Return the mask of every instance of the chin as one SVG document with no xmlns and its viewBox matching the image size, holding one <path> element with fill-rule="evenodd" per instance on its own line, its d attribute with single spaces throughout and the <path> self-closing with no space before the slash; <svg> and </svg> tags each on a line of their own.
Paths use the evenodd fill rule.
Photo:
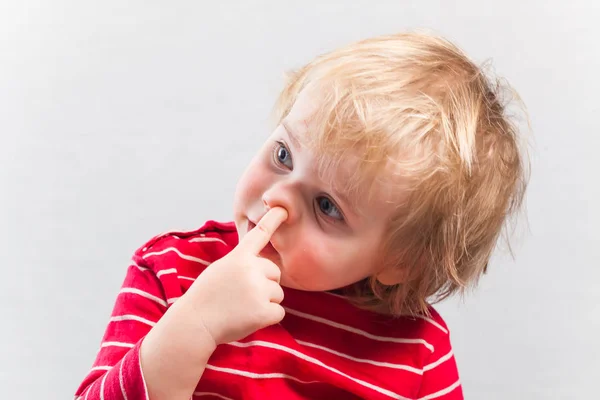
<svg viewBox="0 0 600 400">
<path fill-rule="evenodd" d="M 320 287 L 315 284 L 314 280 L 313 280 L 307 284 L 302 284 L 302 281 L 298 282 L 298 281 L 288 276 L 282 270 L 281 283 L 280 281 L 281 286 L 292 289 L 305 291 L 316 292 L 320 292 L 330 290 L 324 287 Z"/>
</svg>

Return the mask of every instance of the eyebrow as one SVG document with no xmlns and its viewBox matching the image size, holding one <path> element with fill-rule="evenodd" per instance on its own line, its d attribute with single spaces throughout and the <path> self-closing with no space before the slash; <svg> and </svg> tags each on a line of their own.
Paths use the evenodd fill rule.
<svg viewBox="0 0 600 400">
<path fill-rule="evenodd" d="M 296 135 L 290 127 L 287 121 L 283 120 L 281 123 L 282 127 L 283 126 L 287 133 L 291 141 L 295 148 L 299 148 L 301 147 L 300 142 L 297 137 Z"/>
<path fill-rule="evenodd" d="M 361 214 L 355 202 L 351 202 L 346 194 L 338 191 L 332 191 L 335 196 L 340 199 L 341 202 L 346 206 L 345 208 L 349 210 L 353 215 L 357 217 L 361 216 Z"/>
</svg>

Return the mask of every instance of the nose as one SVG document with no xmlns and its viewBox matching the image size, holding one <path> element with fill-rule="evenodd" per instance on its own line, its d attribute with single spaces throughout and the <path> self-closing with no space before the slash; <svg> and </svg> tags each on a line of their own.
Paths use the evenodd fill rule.
<svg viewBox="0 0 600 400">
<path fill-rule="evenodd" d="M 288 216 L 285 222 L 287 224 L 293 223 L 300 216 L 301 210 L 301 198 L 294 184 L 284 183 L 277 183 L 268 188 L 263 194 L 262 199 L 265 208 L 265 212 L 269 209 L 275 207 L 281 207 L 287 210 Z"/>
</svg>

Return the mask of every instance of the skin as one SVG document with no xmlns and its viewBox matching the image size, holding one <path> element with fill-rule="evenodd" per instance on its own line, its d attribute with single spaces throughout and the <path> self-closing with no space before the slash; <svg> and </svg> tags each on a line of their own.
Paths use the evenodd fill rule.
<svg viewBox="0 0 600 400">
<path fill-rule="evenodd" d="M 283 124 L 278 126 L 262 147 L 239 181 L 234 201 L 234 217 L 240 240 L 238 246 L 224 257 L 211 264 L 195 281 L 184 295 L 171 306 L 143 340 L 140 352 L 141 366 L 150 400 L 188 400 L 193 393 L 210 357 L 218 345 L 241 339 L 258 330 L 281 321 L 286 313 L 280 304 L 284 295 L 282 286 L 311 291 L 333 290 L 372 276 L 387 284 L 400 282 L 402 278 L 396 270 L 383 268 L 380 256 L 387 221 L 394 211 L 392 199 L 400 195 L 380 186 L 369 199 L 356 199 L 352 204 L 326 183 L 346 179 L 357 165 L 346 159 L 332 174 L 321 179 L 314 166 L 315 155 L 303 144 L 303 137 L 310 128 L 310 116 L 317 104 L 309 92 L 301 94 Z M 382 176 L 392 171 L 381 171 Z"/>
<path fill-rule="evenodd" d="M 394 202 L 389 199 L 400 194 L 387 192 L 383 186 L 375 187 L 376 195 L 366 199 L 353 199 L 352 205 L 344 199 L 343 193 L 336 193 L 327 182 L 347 179 L 357 163 L 347 160 L 328 176 L 321 180 L 315 165 L 315 154 L 303 144 L 306 132 L 311 129 L 310 118 L 317 103 L 309 91 L 301 93 L 288 115 L 269 137 L 249 165 L 238 183 L 234 205 L 234 218 L 239 236 L 243 238 L 268 209 L 278 206 L 286 209 L 289 215 L 287 220 L 280 226 L 271 239 L 272 246 L 263 253 L 281 269 L 283 286 L 310 291 L 326 291 L 346 286 L 373 275 L 388 283 L 394 282 L 400 277 L 394 277 L 395 271 L 382 269 L 380 254 L 388 219 L 394 211 Z"/>
</svg>

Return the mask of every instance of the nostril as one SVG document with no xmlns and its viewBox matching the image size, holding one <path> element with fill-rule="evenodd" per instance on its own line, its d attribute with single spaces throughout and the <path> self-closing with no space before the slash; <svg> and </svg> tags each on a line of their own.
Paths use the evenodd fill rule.
<svg viewBox="0 0 600 400">
<path fill-rule="evenodd" d="M 266 200 L 263 199 L 263 204 L 267 212 L 271 207 L 268 204 Z"/>
</svg>

